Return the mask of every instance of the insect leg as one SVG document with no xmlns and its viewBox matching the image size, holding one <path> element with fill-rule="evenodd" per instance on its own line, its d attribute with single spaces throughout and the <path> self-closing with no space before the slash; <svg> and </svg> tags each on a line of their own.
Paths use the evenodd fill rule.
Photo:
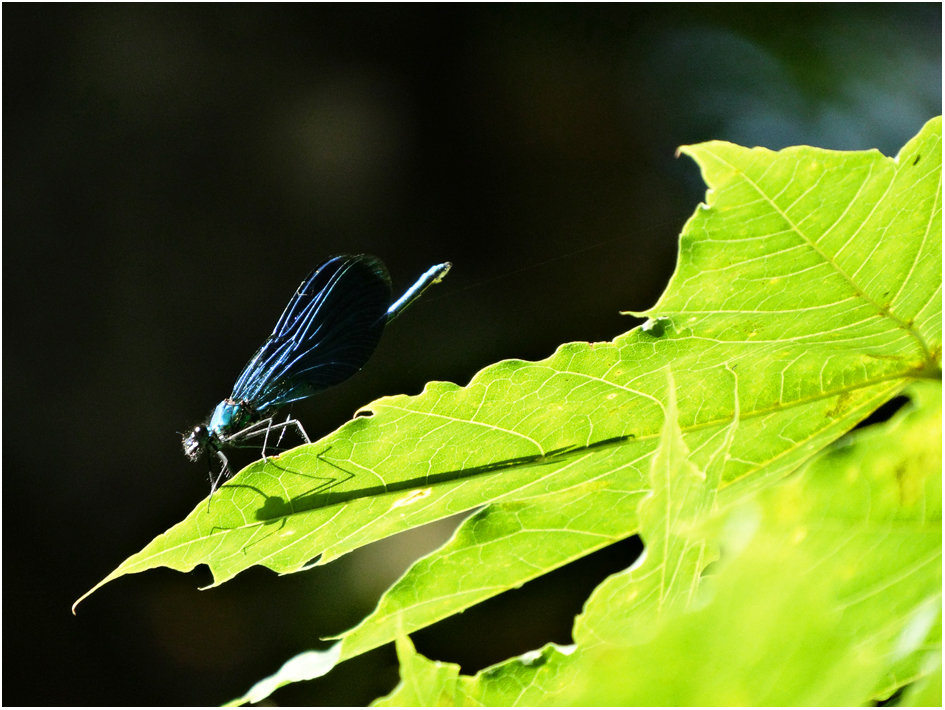
<svg viewBox="0 0 945 710">
<path fill-rule="evenodd" d="M 286 420 L 281 426 L 282 430 L 276 443 L 277 448 L 281 443 L 281 441 L 285 433 L 288 424 L 291 419 L 291 414 L 288 414 Z"/>
<path fill-rule="evenodd" d="M 273 430 L 281 430 L 277 447 L 285 432 L 289 427 L 294 427 L 305 443 L 311 443 L 310 439 L 299 421 L 290 417 L 283 422 L 273 425 L 272 416 L 252 424 L 241 430 L 227 437 L 226 442 L 228 446 L 241 447 L 240 441 L 263 436 L 262 456 L 265 460 L 269 434 Z"/>
<path fill-rule="evenodd" d="M 210 470 L 210 474 L 211 490 L 208 499 L 208 512 L 212 496 L 218 488 L 221 482 L 226 476 L 229 467 L 227 457 L 219 450 L 215 450 L 216 457 L 220 460 L 221 466 L 219 472 L 214 476 L 212 469 L 212 459 L 208 459 L 208 463 Z"/>
</svg>

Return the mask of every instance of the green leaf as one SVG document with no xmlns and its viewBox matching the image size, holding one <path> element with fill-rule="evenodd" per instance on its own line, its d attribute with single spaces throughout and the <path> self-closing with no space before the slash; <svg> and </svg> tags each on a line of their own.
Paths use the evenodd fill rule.
<svg viewBox="0 0 945 710">
<path fill-rule="evenodd" d="M 438 662 L 427 659 L 417 652 L 408 637 L 398 636 L 396 640 L 397 651 L 403 678 L 396 691 L 389 696 L 374 703 L 374 706 L 410 707 L 415 706 L 461 706 L 467 704 L 463 700 L 476 694 L 463 687 L 473 685 L 468 680 L 458 684 L 460 667 L 456 664 Z"/>
<path fill-rule="evenodd" d="M 911 389 L 916 403 L 889 423 L 861 430 L 820 455 L 792 479 L 735 508 L 725 517 L 720 537 L 722 549 L 731 551 L 720 573 L 706 577 L 697 603 L 641 643 L 631 630 L 624 635 L 623 643 L 594 647 L 600 635 L 574 630 L 579 649 L 590 652 L 573 656 L 573 679 L 559 701 L 567 704 L 784 705 L 856 705 L 887 696 L 900 685 L 930 672 L 927 661 L 940 659 L 939 643 L 941 614 L 941 385 L 931 382 Z M 628 605 L 594 604 L 592 600 L 585 612 L 584 625 L 611 633 L 615 618 L 634 611 Z M 683 676 L 670 669 L 687 667 Z M 618 668 L 633 668 L 635 673 L 618 672 Z"/>
<path fill-rule="evenodd" d="M 858 349 L 864 356 L 864 366 L 871 367 L 870 358 L 886 358 L 894 354 L 914 360 L 918 369 L 941 360 L 941 118 L 935 119 L 892 160 L 875 151 L 841 153 L 796 146 L 775 153 L 762 148 L 748 149 L 716 141 L 680 149 L 699 163 L 709 188 L 707 203 L 693 215 L 682 234 L 679 264 L 670 286 L 648 315 L 706 322 L 699 334 L 724 342 L 764 343 L 804 342 L 822 351 Z"/>
<path fill-rule="evenodd" d="M 943 682 L 941 660 L 941 656 L 939 652 L 937 663 L 930 674 L 923 677 L 913 685 L 909 686 L 901 699 L 896 705 L 903 707 L 942 707 L 942 692 Z"/>
<path fill-rule="evenodd" d="M 861 357 L 863 343 L 830 342 L 832 330 L 822 333 L 825 322 L 814 304 L 821 297 L 815 281 L 795 284 L 790 309 L 780 314 L 769 307 L 763 314 L 774 329 L 802 324 L 830 345 L 819 346 L 813 336 L 798 347 L 795 341 L 724 343 L 718 336 L 739 337 L 740 321 L 725 313 L 704 312 L 685 319 L 700 335 L 670 340 L 673 321 L 658 314 L 715 290 L 730 287 L 732 278 L 704 275 L 695 261 L 713 256 L 713 270 L 755 269 L 766 262 L 768 279 L 747 284 L 739 298 L 764 306 L 772 296 L 771 282 L 779 272 L 793 279 L 793 257 L 779 253 L 776 239 L 766 243 L 761 233 L 746 252 L 739 237 L 731 245 L 719 243 L 731 234 L 732 224 L 717 221 L 718 214 L 732 215 L 738 205 L 730 205 L 723 187 L 737 181 L 737 176 L 718 176 L 704 167 L 711 188 L 710 209 L 700 209 L 687 225 L 681 240 L 679 268 L 663 300 L 647 314 L 656 318 L 649 326 L 617 339 L 616 343 L 644 342 L 647 337 L 658 354 L 663 346 L 675 349 L 654 363 L 643 362 L 640 349 L 621 358 L 629 369 L 639 365 L 648 371 L 671 363 L 675 373 L 697 373 L 701 376 L 680 389 L 693 401 L 682 408 L 718 406 L 711 436 L 704 437 L 705 447 L 734 434 L 722 422 L 737 420 L 739 449 L 729 457 L 756 463 L 752 470 L 770 479 L 780 474 L 779 454 L 789 466 L 886 399 L 897 392 L 903 380 L 886 380 L 878 360 L 893 356 Z M 546 558 L 558 554 L 563 564 L 610 541 L 592 537 L 626 520 L 624 531 L 636 531 L 636 506 L 645 490 L 638 485 L 632 497 L 591 504 L 581 488 L 547 496 L 535 505 L 492 504 L 467 521 L 447 545 L 418 562 L 382 599 L 375 613 L 344 636 L 343 659 L 389 641 L 396 621 L 409 631 L 432 623 L 550 567 Z M 877 165 L 872 172 L 888 174 L 887 165 L 915 168 L 915 155 L 925 154 L 927 165 L 912 179 L 917 191 L 909 202 L 910 216 L 926 226 L 912 233 L 910 243 L 898 242 L 899 249 L 912 253 L 917 266 L 909 271 L 927 280 L 896 288 L 912 303 L 910 312 L 926 312 L 927 342 L 940 359 L 941 241 L 930 238 L 941 231 L 940 178 L 940 121 L 932 121 L 895 161 L 874 154 L 838 153 L 807 148 L 791 149 L 794 164 L 805 161 L 836 174 L 848 162 L 860 167 L 864 156 Z M 786 169 L 780 154 L 712 142 L 709 156 L 720 154 L 730 161 L 744 160 L 758 169 L 757 156 Z M 813 438 L 798 454 L 768 432 L 779 431 L 803 443 L 803 426 L 826 427 L 826 437 Z M 838 378 L 836 408 L 802 407 L 804 399 L 824 402 L 824 378 Z M 858 370 L 878 366 L 872 389 L 842 384 Z M 860 230 L 855 247 L 864 264 L 877 249 Z M 901 321 L 886 319 L 887 329 L 918 349 L 917 341 L 903 332 Z M 872 219 L 902 211 L 892 204 L 873 206 Z M 698 440 L 696 427 L 683 425 L 687 440 Z M 734 376 L 743 361 L 751 377 Z M 720 467 L 717 460 L 706 469 L 717 478 Z M 759 215 L 771 206 L 752 201 Z M 861 396 L 864 408 L 849 417 Z M 850 360 L 837 367 L 839 355 L 850 355 Z M 870 233 L 872 243 L 882 239 L 884 233 Z M 725 329 L 714 326 L 720 319 L 729 324 Z M 918 359 L 935 371 L 933 361 Z M 853 198 L 863 191 L 847 189 Z M 687 149 L 699 154 L 702 147 Z"/>
<path fill-rule="evenodd" d="M 555 673 L 574 648 L 549 644 L 540 651 L 526 653 L 511 663 L 492 670 L 486 670 L 474 677 L 460 675 L 460 667 L 455 664 L 432 661 L 417 653 L 408 637 L 397 636 L 396 642 L 402 681 L 391 694 L 375 701 L 372 706 L 408 707 L 425 705 L 448 706 L 504 706 L 537 704 L 547 691 L 558 687 L 559 681 Z"/>
<path fill-rule="evenodd" d="M 791 479 L 727 508 L 722 514 L 681 524 L 671 500 L 680 494 L 679 484 L 663 477 L 663 471 L 686 481 L 685 467 L 653 465 L 654 501 L 664 501 L 643 532 L 651 538 L 643 565 L 611 577 L 593 596 L 575 627 L 575 648 L 546 647 L 541 653 L 514 659 L 469 677 L 447 672 L 431 677 L 430 663 L 400 649 L 402 684 L 380 704 L 417 704 L 432 697 L 485 705 L 859 705 L 888 695 L 903 683 L 921 679 L 914 692 L 924 699 L 935 693 L 923 680 L 941 673 L 941 384 L 922 383 L 909 389 L 914 403 L 888 423 L 861 430 L 823 452 Z M 688 603 L 656 607 L 651 594 L 679 568 L 681 546 L 666 546 L 673 539 L 719 541 L 723 554 L 715 572 L 680 575 L 677 589 Z M 697 479 L 681 485 L 697 491 Z"/>
<path fill-rule="evenodd" d="M 650 493 L 639 503 L 639 517 L 642 535 L 647 545 L 647 552 L 642 565 L 635 565 L 626 575 L 636 586 L 630 604 L 639 610 L 641 617 L 651 614 L 656 617 L 694 587 L 707 561 L 702 545 L 693 546 L 681 531 L 710 510 L 716 487 L 691 462 L 678 424 L 675 391 L 671 370 L 667 372 L 667 403 L 659 450 L 651 459 L 649 478 Z M 560 663 L 569 650 L 551 644 L 538 654 L 532 653 L 502 667 L 503 676 L 497 685 L 488 673 L 479 678 L 460 677 L 458 665 L 432 662 L 420 656 L 406 637 L 397 637 L 397 648 L 401 666 L 402 682 L 392 694 L 376 704 L 397 706 L 475 704 L 537 704 L 550 687 L 546 679 L 536 684 L 542 691 L 531 694 L 514 679 L 505 675 L 505 671 L 525 677 L 542 674 L 544 668 L 554 668 L 554 658 Z M 514 696 L 514 702 L 506 692 L 513 687 L 524 692 Z"/>
<path fill-rule="evenodd" d="M 607 343 L 567 343 L 542 362 L 504 361 L 481 370 L 466 387 L 431 382 L 419 396 L 382 397 L 325 439 L 247 467 L 181 522 L 126 560 L 95 588 L 120 576 L 162 566 L 185 571 L 207 564 L 217 585 L 256 564 L 284 574 L 327 562 L 382 537 L 483 505 L 442 548 L 416 563 L 382 599 L 376 612 L 342 638 L 341 661 L 460 611 L 641 530 L 639 502 L 651 492 L 646 478 L 661 444 L 670 389 L 676 393 L 675 417 L 690 464 L 708 481 L 697 499 L 725 506 L 784 477 L 917 378 L 940 377 L 941 341 L 941 120 L 935 119 L 893 159 L 874 152 L 846 153 L 803 147 L 774 152 L 715 142 L 681 149 L 697 161 L 711 189 L 682 232 L 677 272 L 647 323 Z M 668 388 L 666 373 L 671 365 L 675 388 Z"/>
</svg>

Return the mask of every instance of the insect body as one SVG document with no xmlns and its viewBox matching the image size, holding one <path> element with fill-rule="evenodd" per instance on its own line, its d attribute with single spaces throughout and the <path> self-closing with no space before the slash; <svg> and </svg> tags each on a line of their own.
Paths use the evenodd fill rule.
<svg viewBox="0 0 945 710">
<path fill-rule="evenodd" d="M 270 432 L 294 427 L 305 440 L 310 441 L 300 423 L 293 419 L 273 425 L 273 415 L 278 408 L 295 401 L 307 398 L 346 379 L 361 369 L 375 350 L 386 324 L 400 314 L 430 286 L 444 278 L 451 266 L 448 261 L 431 267 L 398 299 L 392 303 L 390 278 L 382 261 L 370 255 L 345 255 L 330 258 L 316 268 L 298 287 L 270 335 L 242 371 L 230 396 L 216 406 L 207 424 L 197 426 L 182 439 L 185 456 L 195 462 L 206 456 L 211 463 L 211 495 L 230 471 L 223 448 L 244 446 L 247 440 L 262 437 L 264 457 Z M 221 467 L 213 474 L 213 460 Z"/>
</svg>

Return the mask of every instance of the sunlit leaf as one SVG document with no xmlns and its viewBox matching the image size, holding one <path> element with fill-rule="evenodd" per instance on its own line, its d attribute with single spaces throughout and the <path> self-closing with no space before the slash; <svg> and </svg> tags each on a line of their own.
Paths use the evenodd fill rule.
<svg viewBox="0 0 945 710">
<path fill-rule="evenodd" d="M 540 653 L 516 658 L 469 678 L 427 661 L 400 642 L 402 684 L 379 704 L 413 704 L 432 697 L 485 705 L 787 705 L 858 705 L 886 697 L 903 683 L 941 674 L 941 384 L 922 383 L 909 389 L 914 403 L 888 423 L 863 429 L 824 451 L 790 479 L 729 507 L 716 518 L 708 515 L 680 526 L 672 505 L 651 519 L 643 534 L 656 541 L 642 566 L 614 576 L 592 597 L 574 630 L 576 646 L 564 649 L 549 646 Z M 704 575 L 681 574 L 679 590 L 690 601 L 659 609 L 639 601 L 664 588 L 654 577 L 678 570 L 680 556 L 664 543 L 673 537 L 688 538 L 691 546 L 717 539 L 723 553 L 716 569 Z M 660 467 L 653 466 L 654 500 L 673 498 L 675 485 L 659 485 Z M 935 693 L 922 682 L 915 691 L 925 697 Z"/>
<path fill-rule="evenodd" d="M 775 152 L 712 142 L 681 149 L 701 167 L 710 191 L 683 230 L 676 274 L 645 324 L 607 343 L 570 343 L 540 362 L 504 361 L 483 369 L 467 386 L 433 382 L 418 396 L 383 397 L 324 439 L 247 467 L 182 521 L 126 560 L 101 583 L 163 565 L 184 572 L 206 563 L 216 585 L 257 564 L 285 574 L 325 563 L 383 537 L 460 512 L 486 506 L 463 523 L 449 543 L 417 563 L 382 598 L 376 611 L 342 638 L 339 661 L 421 628 L 640 531 L 653 461 L 668 454 L 661 445 L 671 390 L 680 451 L 706 481 L 697 505 L 727 506 L 780 480 L 916 379 L 941 377 L 941 121 L 936 118 L 893 159 L 873 151 L 848 153 L 801 147 Z M 692 518 L 695 511 L 686 505 L 679 516 Z M 700 545 L 700 559 L 714 547 Z"/>
</svg>

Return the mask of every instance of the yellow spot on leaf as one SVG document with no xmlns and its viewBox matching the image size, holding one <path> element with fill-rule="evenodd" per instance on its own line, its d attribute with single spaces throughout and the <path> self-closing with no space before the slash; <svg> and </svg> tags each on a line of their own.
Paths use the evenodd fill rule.
<svg viewBox="0 0 945 710">
<path fill-rule="evenodd" d="M 393 509 L 413 504 L 413 503 L 418 502 L 430 496 L 432 492 L 432 487 L 420 490 L 415 490 L 410 492 L 406 495 L 393 503 L 392 508 Z"/>
</svg>

